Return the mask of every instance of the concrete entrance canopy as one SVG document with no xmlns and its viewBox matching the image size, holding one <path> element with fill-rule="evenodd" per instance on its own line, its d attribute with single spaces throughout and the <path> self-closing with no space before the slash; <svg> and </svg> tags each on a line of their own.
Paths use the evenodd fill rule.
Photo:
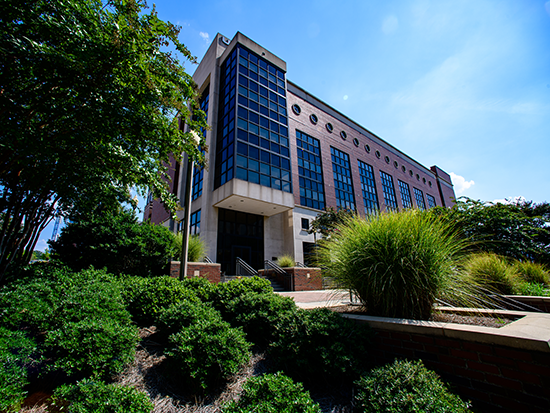
<svg viewBox="0 0 550 413">
<path fill-rule="evenodd" d="M 294 198 L 293 194 L 260 185 L 237 179 L 233 179 L 215 190 L 213 194 L 213 206 L 220 208 L 233 210 L 270 217 L 292 209 L 294 206 Z"/>
</svg>

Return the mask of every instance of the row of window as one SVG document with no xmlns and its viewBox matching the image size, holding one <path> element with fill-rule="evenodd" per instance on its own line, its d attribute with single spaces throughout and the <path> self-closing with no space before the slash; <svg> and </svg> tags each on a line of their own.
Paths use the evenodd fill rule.
<svg viewBox="0 0 550 413">
<path fill-rule="evenodd" d="M 320 209 L 324 209 L 325 201 L 322 168 L 322 160 L 320 154 L 320 144 L 319 140 L 297 130 L 296 137 L 299 171 L 300 205 Z M 356 210 L 349 155 L 331 146 L 331 158 L 337 207 Z M 373 167 L 358 159 L 358 164 L 365 215 L 379 211 L 378 197 L 376 187 Z M 382 186 L 384 203 L 387 210 L 398 210 L 398 206 L 393 177 L 384 171 L 380 171 L 380 178 Z M 403 208 L 408 209 L 413 207 L 409 185 L 398 179 Z M 413 187 L 417 206 L 420 209 L 426 209 L 423 193 L 420 189 Z M 427 193 L 428 208 L 436 206 L 435 198 Z"/>
</svg>

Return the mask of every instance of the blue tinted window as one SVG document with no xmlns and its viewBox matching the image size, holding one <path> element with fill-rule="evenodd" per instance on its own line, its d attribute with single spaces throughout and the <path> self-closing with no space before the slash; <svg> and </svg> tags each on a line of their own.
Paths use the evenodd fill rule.
<svg viewBox="0 0 550 413">
<path fill-rule="evenodd" d="M 300 205 L 318 209 L 325 209 L 324 194 L 324 188 L 322 175 L 313 173 L 313 177 L 311 172 L 316 170 L 316 166 L 322 168 L 321 163 L 321 159 L 318 155 L 308 151 L 299 149 L 298 153 L 300 196 Z M 312 140 L 317 141 L 317 139 L 311 137 L 297 130 L 296 135 L 297 147 L 308 147 L 307 140 Z"/>
<path fill-rule="evenodd" d="M 398 210 L 397 203 L 393 180 L 392 176 L 380 170 L 380 175 L 383 189 L 385 205 L 387 210 L 394 211 Z"/>
<path fill-rule="evenodd" d="M 355 211 L 356 210 L 350 166 L 349 155 L 335 148 L 331 147 L 331 155 L 333 170 L 333 174 L 336 198 L 338 207 L 348 209 Z"/>
<path fill-rule="evenodd" d="M 420 210 L 425 210 L 426 208 L 425 202 L 424 201 L 423 192 L 420 190 L 416 188 L 413 188 L 414 193 L 417 206 Z"/>
<path fill-rule="evenodd" d="M 411 209 L 413 206 L 410 191 L 409 185 L 406 183 L 400 180 L 398 180 L 402 202 L 403 208 L 406 209 Z"/>
<path fill-rule="evenodd" d="M 360 174 L 361 186 L 364 203 L 364 210 L 365 214 L 372 214 L 378 212 L 379 208 L 378 200 L 375 181 L 374 174 L 372 166 L 358 160 L 359 172 Z"/>
</svg>

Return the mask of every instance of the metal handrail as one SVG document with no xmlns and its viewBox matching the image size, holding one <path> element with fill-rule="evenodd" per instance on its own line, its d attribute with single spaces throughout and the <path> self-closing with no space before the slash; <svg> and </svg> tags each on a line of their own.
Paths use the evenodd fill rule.
<svg viewBox="0 0 550 413">
<path fill-rule="evenodd" d="M 258 272 L 252 268 L 252 267 L 239 257 L 237 257 L 236 260 L 236 275 L 239 276 L 258 276 Z"/>
<path fill-rule="evenodd" d="M 207 256 L 205 256 L 204 258 L 204 262 L 207 263 L 212 263 L 210 264 L 215 263 Z"/>
<path fill-rule="evenodd" d="M 277 264 L 274 262 L 270 260 L 265 260 L 264 263 L 264 269 L 269 269 L 266 267 L 269 267 L 280 274 L 285 275 L 287 274 L 285 270 Z"/>
<path fill-rule="evenodd" d="M 307 266 L 300 262 L 295 262 L 295 265 L 296 267 L 307 268 Z"/>
</svg>

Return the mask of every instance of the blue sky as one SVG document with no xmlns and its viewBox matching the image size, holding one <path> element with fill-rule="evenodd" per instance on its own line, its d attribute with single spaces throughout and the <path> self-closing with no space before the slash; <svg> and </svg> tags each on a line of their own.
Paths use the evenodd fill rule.
<svg viewBox="0 0 550 413">
<path fill-rule="evenodd" d="M 427 167 L 435 164 L 452 175 L 456 194 L 486 201 L 520 197 L 537 202 L 550 201 L 550 10 L 550 0 L 442 0 L 282 1 L 270 2 L 242 0 L 192 1 L 158 0 L 155 4 L 160 18 L 181 26 L 180 39 L 200 61 L 217 31 L 231 39 L 238 30 L 287 62 L 287 78 L 343 113 Z M 46 229 L 37 249 L 43 249 L 52 229 Z M 186 62 L 187 72 L 194 73 L 195 66 Z"/>
</svg>

